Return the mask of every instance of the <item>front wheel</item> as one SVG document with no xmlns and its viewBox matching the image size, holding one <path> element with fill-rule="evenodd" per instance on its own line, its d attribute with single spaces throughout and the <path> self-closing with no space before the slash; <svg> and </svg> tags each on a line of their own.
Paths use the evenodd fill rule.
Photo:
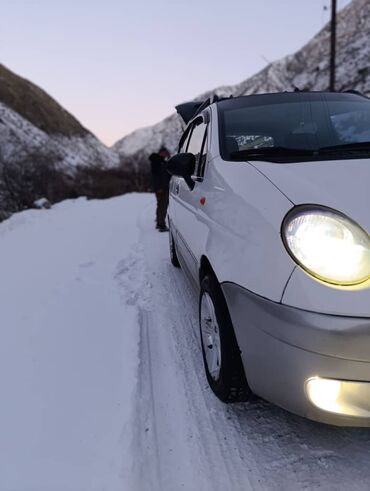
<svg viewBox="0 0 370 491">
<path fill-rule="evenodd" d="M 199 319 L 203 359 L 208 382 L 215 395 L 224 402 L 235 402 L 248 400 L 251 394 L 244 372 L 240 354 L 226 302 L 220 287 L 214 276 L 208 275 L 202 279 L 199 306 Z"/>
</svg>

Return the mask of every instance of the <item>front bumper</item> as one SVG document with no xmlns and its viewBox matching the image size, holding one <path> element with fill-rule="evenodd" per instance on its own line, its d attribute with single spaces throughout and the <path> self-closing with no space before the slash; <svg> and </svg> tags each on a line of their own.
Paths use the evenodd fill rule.
<svg viewBox="0 0 370 491">
<path fill-rule="evenodd" d="M 248 381 L 252 391 L 263 398 L 299 415 L 321 422 L 345 426 L 370 426 L 370 318 L 335 316 L 310 312 L 278 304 L 256 295 L 233 283 L 223 283 L 222 287 L 230 312 Z M 362 382 L 353 385 L 342 383 L 342 392 L 335 405 L 318 407 L 316 398 L 313 403 L 307 387 L 308 381 L 319 378 L 343 381 Z M 353 387 L 356 387 L 356 397 L 353 396 Z"/>
</svg>

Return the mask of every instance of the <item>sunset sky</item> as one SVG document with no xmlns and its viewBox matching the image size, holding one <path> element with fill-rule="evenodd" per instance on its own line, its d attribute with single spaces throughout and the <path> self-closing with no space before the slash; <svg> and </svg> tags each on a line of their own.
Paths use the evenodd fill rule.
<svg viewBox="0 0 370 491">
<path fill-rule="evenodd" d="M 329 18 L 329 10 L 324 11 L 324 6 L 330 6 L 330 0 L 183 0 L 138 0 L 130 2 L 125 0 L 0 0 L 0 62 L 43 88 L 108 145 L 137 128 L 155 123 L 171 113 L 175 105 L 219 85 L 238 83 L 264 67 L 268 62 L 296 51 L 320 29 Z M 350 0 L 338 0 L 340 9 Z"/>
</svg>

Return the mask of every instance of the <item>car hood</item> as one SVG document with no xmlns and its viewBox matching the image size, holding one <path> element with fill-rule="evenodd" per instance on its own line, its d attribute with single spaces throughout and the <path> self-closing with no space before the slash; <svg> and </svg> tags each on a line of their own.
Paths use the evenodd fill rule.
<svg viewBox="0 0 370 491">
<path fill-rule="evenodd" d="M 301 204 L 320 204 L 338 210 L 350 217 L 370 232 L 370 159 L 360 159 L 352 160 L 337 160 L 278 164 L 269 162 L 255 161 L 250 163 L 261 172 L 288 198 L 296 205 Z"/>
</svg>

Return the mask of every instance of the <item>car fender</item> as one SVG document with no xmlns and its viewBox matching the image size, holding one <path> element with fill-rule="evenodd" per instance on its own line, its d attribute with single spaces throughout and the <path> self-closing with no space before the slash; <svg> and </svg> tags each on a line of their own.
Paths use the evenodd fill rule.
<svg viewBox="0 0 370 491">
<path fill-rule="evenodd" d="M 286 285 L 295 265 L 284 247 L 280 234 L 282 219 L 293 205 L 268 179 L 250 164 L 246 162 L 227 162 L 216 156 L 209 164 L 203 185 L 203 191 L 207 203 L 197 212 L 197 219 L 203 222 L 203 233 L 198 242 L 198 250 L 194 251 L 200 263 L 203 256 L 207 257 L 220 283 L 225 282 L 233 282 L 259 295 L 280 303 Z"/>
</svg>

